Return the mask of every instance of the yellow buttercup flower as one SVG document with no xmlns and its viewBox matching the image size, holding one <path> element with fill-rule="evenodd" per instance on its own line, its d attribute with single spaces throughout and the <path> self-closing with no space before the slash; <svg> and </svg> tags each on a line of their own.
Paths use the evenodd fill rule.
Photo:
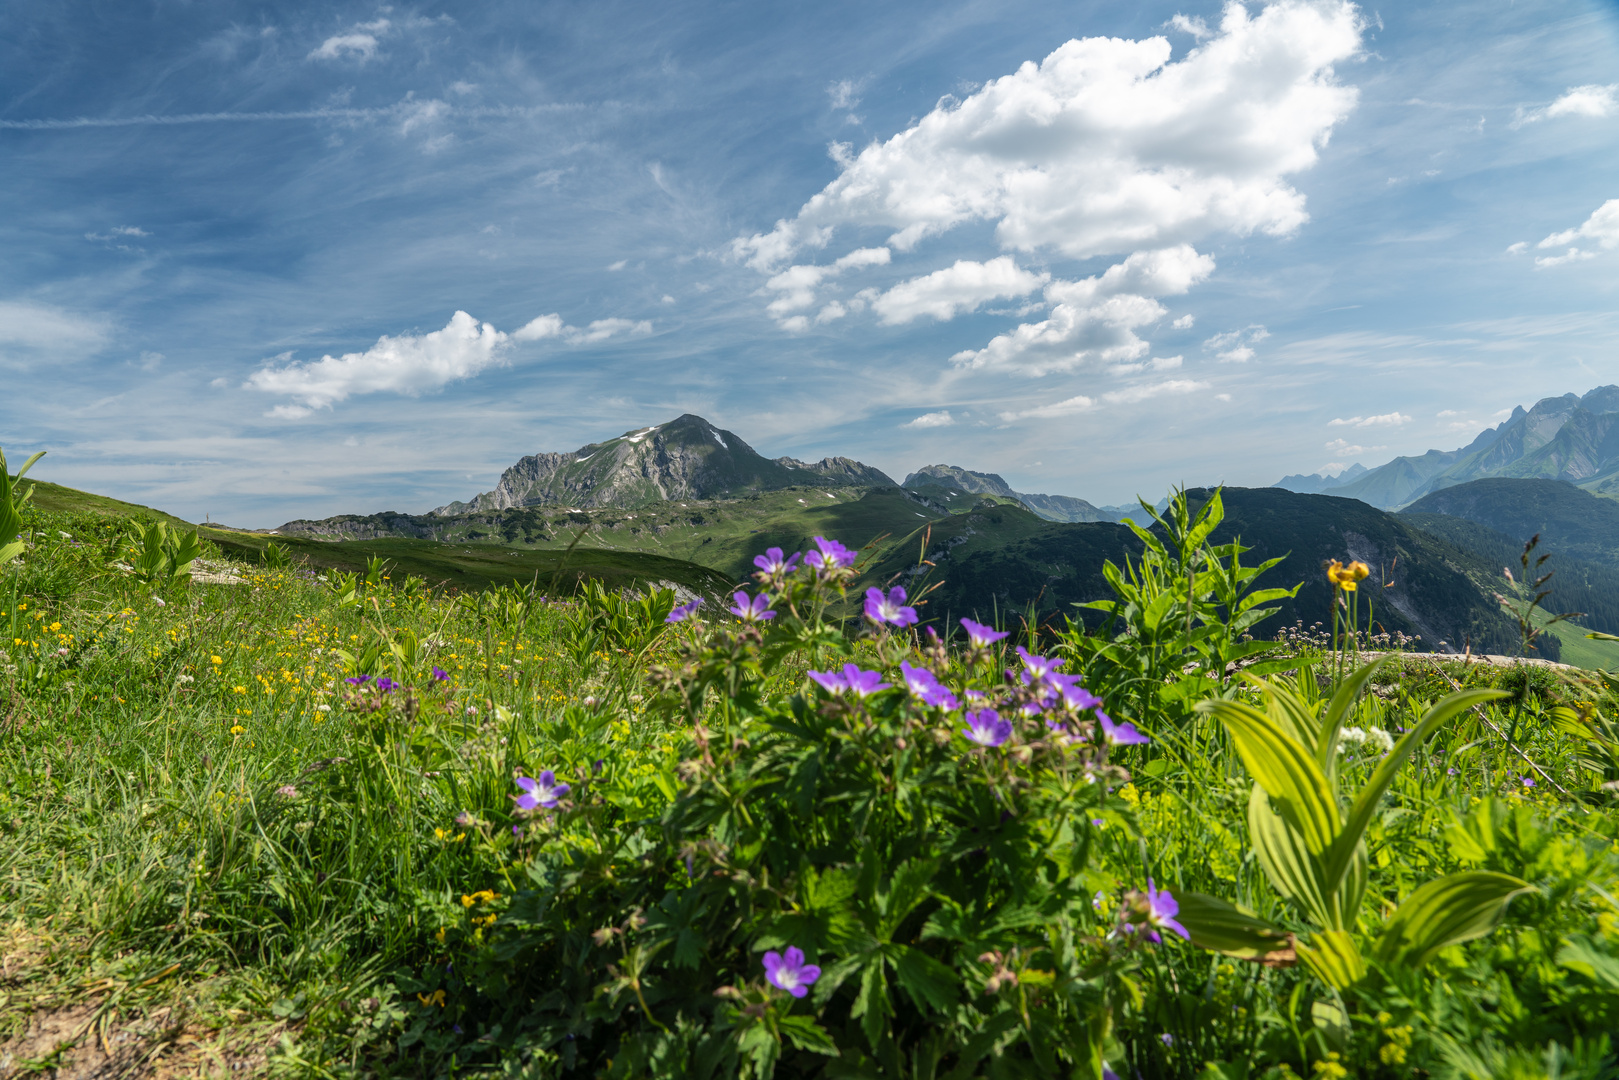
<svg viewBox="0 0 1619 1080">
<path fill-rule="evenodd" d="M 1347 569 L 1352 575 L 1354 581 L 1359 581 L 1364 579 L 1369 576 L 1369 568 L 1366 563 L 1359 561 L 1354 561 L 1349 564 Z"/>
</svg>

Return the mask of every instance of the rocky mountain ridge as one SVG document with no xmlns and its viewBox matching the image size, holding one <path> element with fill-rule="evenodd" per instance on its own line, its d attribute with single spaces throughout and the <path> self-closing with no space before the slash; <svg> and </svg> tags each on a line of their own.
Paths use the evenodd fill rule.
<svg viewBox="0 0 1619 1080">
<path fill-rule="evenodd" d="M 939 464 L 925 466 L 907 476 L 902 486 L 909 489 L 919 489 L 929 486 L 956 487 L 967 493 L 992 495 L 1018 500 L 1044 520 L 1059 522 L 1094 522 L 1119 520 L 1118 515 L 1104 510 L 1076 497 L 1015 492 L 999 474 L 977 472 L 957 466 Z"/>
<path fill-rule="evenodd" d="M 1404 456 L 1351 477 L 1288 476 L 1274 486 L 1298 492 L 1324 493 L 1357 499 L 1387 509 L 1402 507 L 1435 492 L 1480 478 L 1497 477 L 1564 480 L 1597 494 L 1619 498 L 1619 384 L 1597 387 L 1582 396 L 1571 393 L 1543 399 L 1527 410 L 1520 406 L 1497 427 L 1480 432 L 1470 444 L 1452 451 L 1431 450 L 1420 456 Z"/>
<path fill-rule="evenodd" d="M 571 453 L 542 453 L 526 456 L 504 471 L 496 487 L 465 502 L 453 502 L 430 511 L 432 515 L 447 516 L 540 505 L 592 508 L 632 508 L 656 502 L 738 497 L 801 485 L 825 487 L 897 485 L 882 471 L 845 457 L 829 457 L 813 464 L 788 457 L 767 460 L 732 432 L 717 428 L 699 416 L 687 414 L 664 424 L 630 431 L 615 439 L 587 445 Z"/>
</svg>

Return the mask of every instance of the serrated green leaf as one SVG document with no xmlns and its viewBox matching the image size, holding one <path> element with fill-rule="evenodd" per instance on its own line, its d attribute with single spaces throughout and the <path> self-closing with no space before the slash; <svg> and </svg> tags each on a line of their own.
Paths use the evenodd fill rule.
<svg viewBox="0 0 1619 1080">
<path fill-rule="evenodd" d="M 866 965 L 861 973 L 861 987 L 850 1015 L 854 1018 L 860 1019 L 869 1043 L 875 1050 L 887 1028 L 887 1022 L 893 1011 L 889 997 L 884 965 L 880 960 Z"/>
<path fill-rule="evenodd" d="M 1571 937 L 1557 955 L 1557 963 L 1612 989 L 1619 989 L 1619 958 L 1598 949 L 1589 938 L 1580 935 Z"/>
<path fill-rule="evenodd" d="M 893 962 L 896 975 L 901 985 L 918 1005 L 926 1004 L 937 1010 L 943 1011 L 955 1008 L 957 997 L 957 977 L 953 970 L 920 949 L 904 946 L 891 946 L 899 951 Z"/>
<path fill-rule="evenodd" d="M 1528 883 L 1509 875 L 1488 871 L 1466 871 L 1435 879 L 1420 886 L 1399 907 L 1383 928 L 1374 954 L 1381 963 L 1420 967 L 1445 947 L 1481 937 L 1493 930 L 1511 898 L 1532 888 Z"/>
<path fill-rule="evenodd" d="M 834 1041 L 828 1032 L 807 1015 L 790 1015 L 780 1019 L 779 1024 L 780 1029 L 797 1049 L 834 1057 L 840 1056 Z"/>
</svg>

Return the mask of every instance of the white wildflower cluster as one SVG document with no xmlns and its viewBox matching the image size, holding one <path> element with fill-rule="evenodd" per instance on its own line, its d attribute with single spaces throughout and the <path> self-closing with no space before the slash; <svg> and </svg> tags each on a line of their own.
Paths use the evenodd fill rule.
<svg viewBox="0 0 1619 1080">
<path fill-rule="evenodd" d="M 1392 737 L 1386 730 L 1374 726 L 1364 729 L 1353 727 L 1347 727 L 1341 730 L 1339 739 L 1338 752 L 1342 754 L 1347 753 L 1350 746 L 1367 747 L 1380 754 L 1386 754 L 1393 749 L 1394 742 Z"/>
</svg>

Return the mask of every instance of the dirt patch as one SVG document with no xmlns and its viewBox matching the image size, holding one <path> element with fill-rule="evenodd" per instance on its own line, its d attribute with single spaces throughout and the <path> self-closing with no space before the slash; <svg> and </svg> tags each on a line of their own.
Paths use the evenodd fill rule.
<svg viewBox="0 0 1619 1080">
<path fill-rule="evenodd" d="M 277 1044 L 285 1025 L 236 1032 L 216 1030 L 188 1021 L 183 1012 L 166 1006 L 146 1014 L 117 1015 L 95 1003 L 81 1003 L 32 1013 L 25 1033 L 0 1045 L 0 1080 L 43 1074 L 62 1080 L 171 1080 L 220 1076 L 243 1077 L 262 1075 L 268 1067 L 268 1051 Z"/>
</svg>

